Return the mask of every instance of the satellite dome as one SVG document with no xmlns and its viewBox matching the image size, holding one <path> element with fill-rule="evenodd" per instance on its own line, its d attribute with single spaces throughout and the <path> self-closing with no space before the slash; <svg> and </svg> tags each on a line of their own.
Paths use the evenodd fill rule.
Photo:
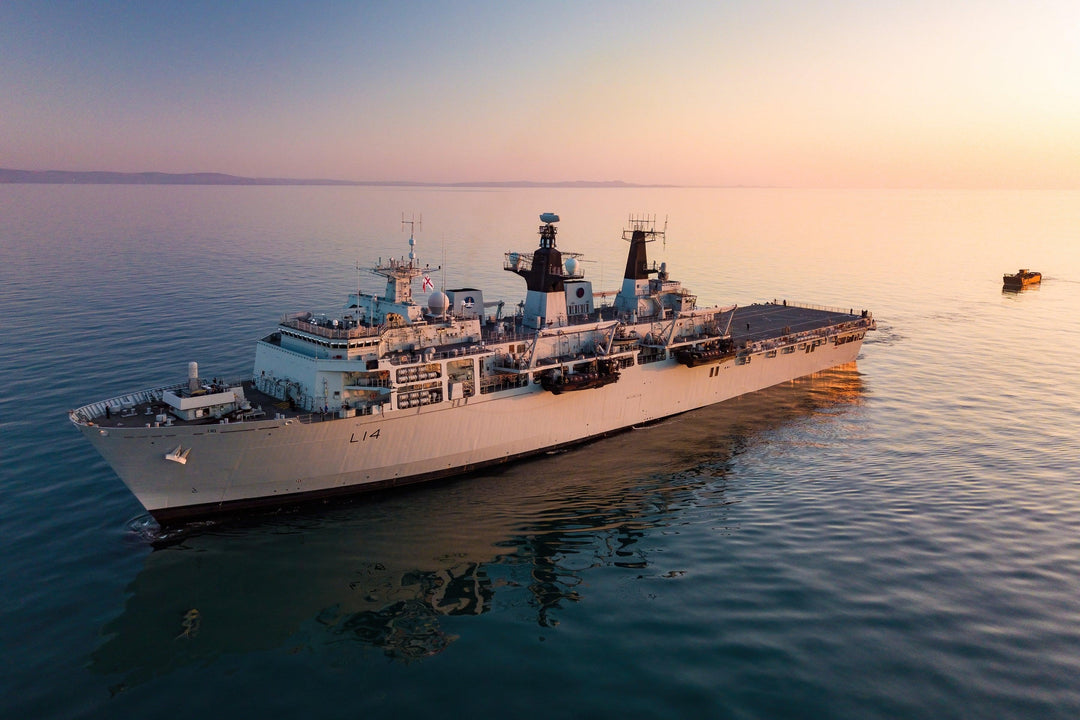
<svg viewBox="0 0 1080 720">
<path fill-rule="evenodd" d="M 565 264 L 565 268 L 568 275 L 572 276 L 576 276 L 579 268 L 579 261 L 572 257 L 571 257 L 566 260 Z"/>
<path fill-rule="evenodd" d="M 444 314 L 449 306 L 450 302 L 448 297 L 443 291 L 435 291 L 428 297 L 428 307 L 433 314 L 440 315 Z"/>
</svg>

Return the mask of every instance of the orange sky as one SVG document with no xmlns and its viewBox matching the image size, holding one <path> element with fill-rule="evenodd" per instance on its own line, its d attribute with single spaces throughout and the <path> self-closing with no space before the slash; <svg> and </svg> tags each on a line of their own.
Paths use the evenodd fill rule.
<svg viewBox="0 0 1080 720">
<path fill-rule="evenodd" d="M 614 2 L 513 5 L 467 2 L 444 8 L 410 4 L 215 3 L 62 5 L 12 1 L 0 7 L 0 95 L 7 100 L 0 116 L 0 166 L 9 168 L 181 172 L 212 171 L 252 176 L 427 181 L 616 179 L 637 183 L 845 187 L 1080 187 L 1080 2 L 941 2 Z"/>
</svg>

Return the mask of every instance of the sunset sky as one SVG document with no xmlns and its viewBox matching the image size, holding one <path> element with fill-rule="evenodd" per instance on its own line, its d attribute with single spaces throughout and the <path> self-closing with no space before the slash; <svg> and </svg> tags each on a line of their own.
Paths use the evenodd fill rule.
<svg viewBox="0 0 1080 720">
<path fill-rule="evenodd" d="M 490 180 L 621 180 L 634 183 L 824 187 L 1080 188 L 1080 3 L 1076 0 L 829 1 L 709 0 L 550 2 L 48 2 L 5 0 L 0 5 L 0 167 L 34 170 L 207 171 L 249 176 L 446 182 Z"/>
</svg>

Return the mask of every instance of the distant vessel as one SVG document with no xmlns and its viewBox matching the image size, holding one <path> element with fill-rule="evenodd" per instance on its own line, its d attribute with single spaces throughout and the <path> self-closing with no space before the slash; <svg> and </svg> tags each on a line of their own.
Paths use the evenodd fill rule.
<svg viewBox="0 0 1080 720">
<path fill-rule="evenodd" d="M 1040 272 L 1033 271 L 1021 268 L 1016 274 L 1005 274 L 1003 277 L 1003 284 L 1006 289 L 1021 289 L 1024 287 L 1041 283 L 1042 276 Z"/>
<path fill-rule="evenodd" d="M 652 220 L 632 218 L 622 237 L 630 243 L 624 278 L 617 293 L 594 292 L 575 254 L 556 249 L 557 214 L 543 213 L 535 251 L 505 253 L 504 268 L 524 278 L 528 291 L 517 315 L 502 317 L 503 303 L 485 303 L 481 289 L 463 288 L 432 292 L 423 306 L 412 299 L 412 283 L 422 276 L 424 290 L 432 289 L 431 268 L 418 262 L 412 233 L 408 258 L 381 262 L 371 271 L 387 280 L 384 295 L 353 294 L 337 318 L 305 312 L 285 315 L 274 330 L 257 342 L 253 376 L 237 381 L 200 378 L 196 363 L 189 364 L 187 382 L 97 401 L 69 412 L 69 419 L 99 451 L 146 509 L 162 523 L 257 507 L 329 497 L 447 477 L 574 444 L 704 406 L 855 360 L 866 332 L 876 328 L 872 313 L 784 303 L 698 308 L 696 296 L 647 259 L 647 244 L 665 236 Z"/>
</svg>

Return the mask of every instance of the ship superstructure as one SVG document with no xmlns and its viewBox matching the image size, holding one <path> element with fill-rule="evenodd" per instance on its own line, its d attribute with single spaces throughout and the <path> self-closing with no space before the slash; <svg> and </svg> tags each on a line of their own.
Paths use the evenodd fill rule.
<svg viewBox="0 0 1080 720">
<path fill-rule="evenodd" d="M 579 255 L 557 249 L 557 214 L 543 213 L 535 251 L 506 253 L 503 267 L 526 280 L 526 296 L 516 316 L 488 315 L 482 291 L 474 288 L 434 290 L 429 278 L 434 269 L 417 260 L 415 233 L 410 233 L 409 256 L 380 263 L 371 271 L 387 280 L 383 296 L 354 293 L 336 316 L 296 313 L 283 316 L 274 331 L 257 341 L 253 376 L 234 382 L 201 379 L 192 363 L 187 382 L 96 402 L 72 411 L 69 417 L 103 455 L 146 508 L 161 521 L 356 492 L 450 476 L 580 442 L 693 409 L 854 360 L 866 331 L 875 328 L 871 313 L 783 303 L 697 308 L 697 297 L 668 276 L 667 267 L 648 264 L 647 244 L 664 236 L 651 219 L 632 219 L 624 237 L 630 244 L 622 286 L 610 305 L 583 274 Z M 423 277 L 426 304 L 414 301 L 412 284 Z"/>
</svg>

